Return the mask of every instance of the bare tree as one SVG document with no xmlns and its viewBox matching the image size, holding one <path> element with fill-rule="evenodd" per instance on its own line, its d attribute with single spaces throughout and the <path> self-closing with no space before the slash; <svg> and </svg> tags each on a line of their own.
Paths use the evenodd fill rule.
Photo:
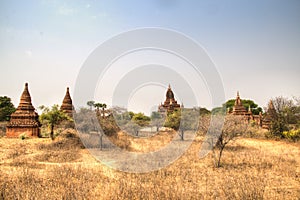
<svg viewBox="0 0 300 200">
<path fill-rule="evenodd" d="M 248 123 L 244 116 L 228 115 L 226 115 L 223 127 L 220 135 L 213 149 L 214 159 L 216 168 L 221 166 L 221 159 L 223 151 L 228 143 L 236 138 L 246 132 L 248 125 Z"/>
<path fill-rule="evenodd" d="M 156 128 L 156 132 L 158 132 L 160 127 L 162 127 L 165 120 L 165 117 L 161 114 L 158 112 L 154 111 L 153 113 L 152 111 L 151 118 L 151 125 L 155 126 Z"/>
<path fill-rule="evenodd" d="M 205 135 L 205 137 L 200 154 L 201 157 L 205 156 L 212 148 L 213 152 L 212 153 L 215 167 L 221 167 L 221 158 L 224 150 L 229 142 L 233 140 L 244 133 L 245 133 L 248 126 L 248 122 L 244 116 L 230 115 L 223 116 L 225 115 L 217 114 L 219 115 L 205 115 L 200 117 L 198 130 L 200 135 Z"/>
</svg>

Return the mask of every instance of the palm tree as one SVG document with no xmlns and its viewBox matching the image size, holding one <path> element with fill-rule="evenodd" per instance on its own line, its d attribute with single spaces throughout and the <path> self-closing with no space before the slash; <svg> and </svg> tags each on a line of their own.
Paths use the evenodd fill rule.
<svg viewBox="0 0 300 200">
<path fill-rule="evenodd" d="M 98 118 L 100 116 L 100 112 L 99 108 L 102 108 L 102 104 L 100 103 L 94 103 L 94 107 L 96 108 L 96 113 Z"/>
<path fill-rule="evenodd" d="M 89 101 L 88 100 L 87 105 L 90 106 L 91 111 L 95 105 L 95 101 Z"/>
<path fill-rule="evenodd" d="M 102 110 L 103 119 L 105 116 L 105 108 L 107 108 L 107 106 L 105 103 L 101 104 Z"/>
</svg>

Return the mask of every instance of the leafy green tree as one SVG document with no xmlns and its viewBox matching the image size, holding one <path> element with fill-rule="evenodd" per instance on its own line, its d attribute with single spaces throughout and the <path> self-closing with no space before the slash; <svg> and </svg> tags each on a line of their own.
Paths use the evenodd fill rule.
<svg viewBox="0 0 300 200">
<path fill-rule="evenodd" d="M 141 128 L 146 126 L 149 125 L 150 121 L 150 117 L 147 116 L 142 113 L 138 113 L 134 114 L 133 112 L 125 112 L 126 116 L 125 115 L 126 119 L 124 125 L 125 130 L 129 131 L 127 132 L 133 132 L 137 137 L 139 133 L 139 131 Z M 132 115 L 132 119 L 131 117 Z"/>
<path fill-rule="evenodd" d="M 199 111 L 195 109 L 177 109 L 172 112 L 168 114 L 166 119 L 165 126 L 171 128 L 178 131 L 179 137 L 180 135 L 181 140 L 184 140 L 184 135 L 187 130 L 196 130 L 198 125 L 199 119 Z"/>
<path fill-rule="evenodd" d="M 166 120 L 164 126 L 167 127 L 171 128 L 175 130 L 179 130 L 181 115 L 181 111 L 177 109 L 174 110 L 174 111 L 167 114 Z"/>
<path fill-rule="evenodd" d="M 38 107 L 42 110 L 42 114 L 40 116 L 40 120 L 43 124 L 47 124 L 50 128 L 50 136 L 53 141 L 54 139 L 54 128 L 62 122 L 66 120 L 68 121 L 72 121 L 72 119 L 64 112 L 59 109 L 59 105 L 53 105 L 51 109 L 47 107 L 43 106 Z"/>
<path fill-rule="evenodd" d="M 134 112 L 130 111 L 129 110 L 128 115 L 130 118 L 131 120 L 135 114 Z"/>
<path fill-rule="evenodd" d="M 1 96 L 0 99 L 0 121 L 9 121 L 11 113 L 12 114 L 16 110 L 13 104 L 12 103 L 10 98 L 6 96 Z"/>
<path fill-rule="evenodd" d="M 200 111 L 200 115 L 206 115 L 211 113 L 212 112 L 205 108 L 200 108 L 199 111 Z"/>
<path fill-rule="evenodd" d="M 147 116 L 142 113 L 136 113 L 138 114 L 134 114 L 134 116 L 132 118 L 132 122 L 136 124 L 140 127 L 144 127 L 148 125 L 149 125 L 151 119 L 149 119 L 151 118 Z M 136 135 L 138 135 L 139 129 L 137 132 L 136 130 Z"/>
<path fill-rule="evenodd" d="M 222 107 L 217 107 L 212 109 L 211 113 L 214 114 L 218 114 L 222 115 L 226 114 L 226 107 L 224 106 Z"/>
</svg>

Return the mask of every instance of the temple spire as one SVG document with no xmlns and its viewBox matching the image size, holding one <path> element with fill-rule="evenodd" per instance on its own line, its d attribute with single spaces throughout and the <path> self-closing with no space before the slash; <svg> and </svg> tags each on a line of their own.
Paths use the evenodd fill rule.
<svg viewBox="0 0 300 200">
<path fill-rule="evenodd" d="M 269 101 L 268 109 L 271 110 L 275 110 L 274 105 L 272 100 Z"/>
<path fill-rule="evenodd" d="M 61 106 L 60 109 L 66 113 L 70 116 L 72 116 L 73 108 L 72 100 L 69 92 L 69 87 L 67 87 L 67 90 Z"/>
<path fill-rule="evenodd" d="M 28 83 L 25 83 L 25 87 L 22 94 L 20 98 L 20 102 L 18 108 L 18 109 L 25 110 L 35 110 L 33 106 L 31 101 L 31 97 L 28 89 Z"/>
<path fill-rule="evenodd" d="M 245 115 L 247 112 L 246 108 L 244 107 L 240 98 L 239 91 L 237 91 L 237 94 L 236 99 L 234 104 L 232 113 L 235 115 Z"/>
<path fill-rule="evenodd" d="M 249 105 L 248 109 L 248 113 L 252 113 L 252 111 L 250 105 Z"/>
<path fill-rule="evenodd" d="M 240 98 L 239 91 L 237 91 L 237 97 L 236 95 L 235 105 L 242 105 L 241 99 Z"/>
</svg>

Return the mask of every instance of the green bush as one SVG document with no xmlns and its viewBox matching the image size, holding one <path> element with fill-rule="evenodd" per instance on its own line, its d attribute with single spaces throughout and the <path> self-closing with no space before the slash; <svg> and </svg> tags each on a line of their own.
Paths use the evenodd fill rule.
<svg viewBox="0 0 300 200">
<path fill-rule="evenodd" d="M 300 129 L 295 129 L 297 130 L 284 131 L 282 134 L 283 137 L 287 139 L 291 140 L 295 142 L 300 140 Z"/>
<path fill-rule="evenodd" d="M 29 137 L 25 134 L 22 134 L 18 137 L 22 140 L 24 140 L 28 138 Z"/>
</svg>

